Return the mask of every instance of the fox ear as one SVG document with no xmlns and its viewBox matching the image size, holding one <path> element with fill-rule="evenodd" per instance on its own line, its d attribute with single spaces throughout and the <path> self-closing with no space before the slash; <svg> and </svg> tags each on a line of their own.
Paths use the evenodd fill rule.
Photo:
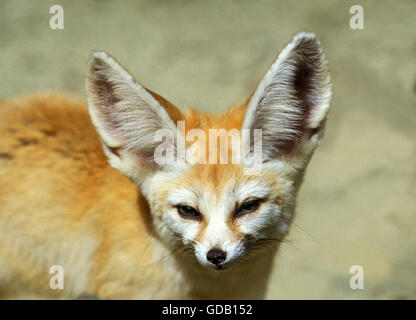
<svg viewBox="0 0 416 320">
<path fill-rule="evenodd" d="M 176 138 L 176 127 L 174 122 L 180 119 L 181 115 L 180 111 L 167 101 L 138 84 L 132 76 L 112 57 L 103 52 L 97 52 L 92 55 L 88 63 L 86 78 L 86 86 L 90 117 L 100 136 L 106 154 L 109 158 L 111 165 L 136 182 L 141 180 L 147 171 L 156 169 L 157 165 L 154 159 L 155 148 L 162 143 L 156 138 L 157 132 L 172 133 L 171 137 Z M 170 141 L 174 147 L 175 141 Z"/>
<path fill-rule="evenodd" d="M 319 40 L 312 33 L 299 33 L 292 40 L 281 52 L 251 97 L 247 107 L 243 128 L 252 129 L 262 129 L 263 160 L 274 158 L 289 152 L 297 146 L 313 141 L 313 148 L 322 135 L 324 121 L 330 105 L 331 93 L 331 87 L 329 73 Z"/>
</svg>

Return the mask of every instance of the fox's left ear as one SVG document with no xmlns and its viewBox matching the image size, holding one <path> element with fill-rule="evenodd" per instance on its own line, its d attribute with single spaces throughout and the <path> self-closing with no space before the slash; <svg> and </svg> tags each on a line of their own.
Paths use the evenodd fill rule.
<svg viewBox="0 0 416 320">
<path fill-rule="evenodd" d="M 253 129 L 262 129 L 263 160 L 272 159 L 288 153 L 298 147 L 314 148 L 322 135 L 324 122 L 330 105 L 331 94 L 331 87 L 328 67 L 319 41 L 312 33 L 299 33 L 281 52 L 251 97 L 246 112 L 242 128 Z"/>
</svg>

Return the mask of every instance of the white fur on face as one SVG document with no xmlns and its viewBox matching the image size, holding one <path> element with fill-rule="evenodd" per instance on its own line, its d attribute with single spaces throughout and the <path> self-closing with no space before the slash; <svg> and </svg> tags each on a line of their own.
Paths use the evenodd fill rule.
<svg viewBox="0 0 416 320">
<path fill-rule="evenodd" d="M 226 258 L 223 267 L 243 258 L 246 252 L 245 240 L 247 235 L 254 239 L 263 238 L 269 236 L 265 230 L 278 223 L 281 211 L 278 205 L 271 201 L 271 189 L 263 182 L 254 180 L 239 184 L 236 180 L 232 179 L 227 184 L 220 195 L 208 187 L 203 189 L 181 186 L 171 191 L 167 199 L 171 207 L 164 214 L 163 223 L 175 234 L 180 236 L 184 245 L 193 245 L 195 256 L 202 265 L 209 267 L 214 267 L 207 259 L 207 252 L 214 248 L 220 249 L 226 253 Z M 238 218 L 231 218 L 236 208 L 246 200 L 251 198 L 266 199 L 257 211 Z M 181 218 L 175 207 L 179 204 L 188 205 L 193 207 L 201 213 L 203 222 Z M 232 220 L 233 227 L 229 224 Z"/>
</svg>

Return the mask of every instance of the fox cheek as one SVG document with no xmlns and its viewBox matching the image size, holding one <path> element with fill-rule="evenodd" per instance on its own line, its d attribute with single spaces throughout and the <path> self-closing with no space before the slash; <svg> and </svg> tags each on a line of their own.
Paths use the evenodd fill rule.
<svg viewBox="0 0 416 320">
<path fill-rule="evenodd" d="M 194 243 L 197 237 L 200 232 L 200 228 L 199 224 L 192 221 L 187 221 L 180 217 L 176 212 L 176 210 L 172 210 L 168 213 L 165 213 L 163 220 L 163 228 L 168 229 L 173 236 L 179 240 L 185 245 L 190 245 Z"/>
</svg>

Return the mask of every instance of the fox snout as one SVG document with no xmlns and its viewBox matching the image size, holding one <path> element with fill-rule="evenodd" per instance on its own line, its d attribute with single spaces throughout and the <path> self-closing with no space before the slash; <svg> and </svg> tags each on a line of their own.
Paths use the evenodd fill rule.
<svg viewBox="0 0 416 320">
<path fill-rule="evenodd" d="M 226 252 L 222 250 L 217 248 L 214 248 L 209 250 L 206 257 L 209 262 L 216 266 L 220 266 L 226 259 L 227 254 Z"/>
<path fill-rule="evenodd" d="M 239 243 L 227 243 L 224 245 L 216 245 L 211 247 L 207 247 L 202 245 L 197 244 L 195 247 L 195 254 L 199 262 L 203 265 L 209 268 L 213 268 L 217 270 L 222 270 L 231 265 L 236 261 L 242 258 L 244 253 Z"/>
</svg>

